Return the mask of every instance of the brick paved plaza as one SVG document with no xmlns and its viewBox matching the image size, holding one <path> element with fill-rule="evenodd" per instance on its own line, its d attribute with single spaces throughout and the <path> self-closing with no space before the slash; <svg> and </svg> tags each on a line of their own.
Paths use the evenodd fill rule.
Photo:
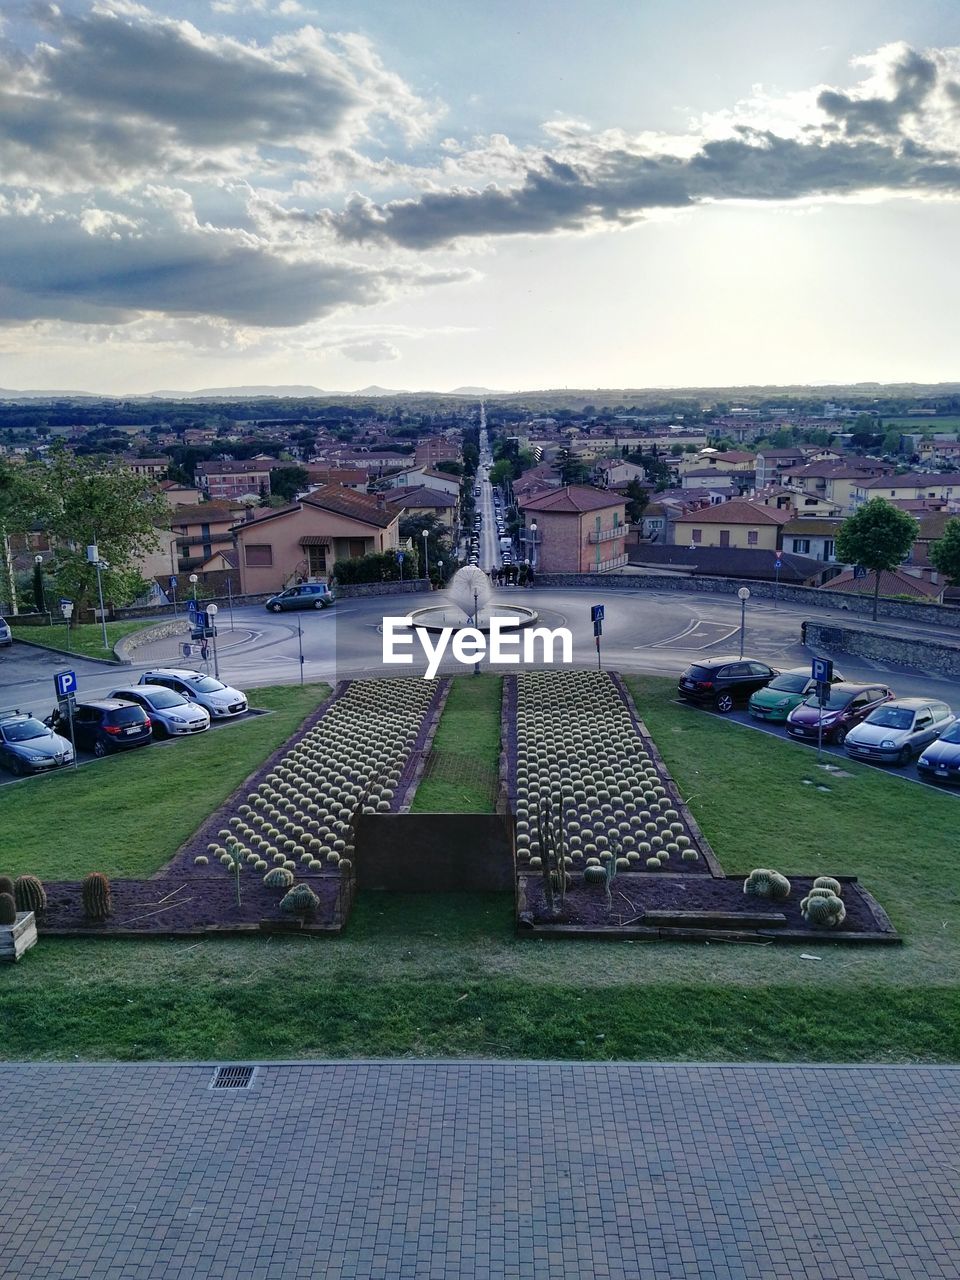
<svg viewBox="0 0 960 1280">
<path fill-rule="evenodd" d="M 0 1276 L 34 1280 L 169 1280 L 382 1277 L 386 1280 L 556 1277 L 892 1280 L 960 1276 L 960 1070 L 949 1068 L 848 1068 L 436 1062 L 266 1064 L 258 1068 L 250 1090 L 212 1092 L 210 1066 L 0 1064 L 4 1122 L 0 1154 Z"/>
</svg>

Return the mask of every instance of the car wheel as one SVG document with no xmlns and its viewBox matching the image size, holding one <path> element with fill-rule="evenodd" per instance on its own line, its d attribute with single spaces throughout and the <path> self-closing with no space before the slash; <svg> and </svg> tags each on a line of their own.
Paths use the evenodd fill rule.
<svg viewBox="0 0 960 1280">
<path fill-rule="evenodd" d="M 99 739 L 95 741 L 93 748 L 93 753 L 97 758 L 102 759 L 108 754 L 106 746 Z"/>
<path fill-rule="evenodd" d="M 722 714 L 727 714 L 733 709 L 734 701 L 732 694 L 728 692 L 717 695 L 714 704 L 716 710 Z"/>
<path fill-rule="evenodd" d="M 24 770 L 22 763 L 17 757 L 11 755 L 4 763 L 9 772 L 14 776 L 18 777 L 23 776 Z"/>
<path fill-rule="evenodd" d="M 274 604 L 269 606 L 270 610 L 275 613 L 279 613 L 283 610 L 280 604 Z"/>
<path fill-rule="evenodd" d="M 913 753 L 909 747 L 904 747 L 900 752 L 897 758 L 897 764 L 902 767 L 909 765 L 911 762 Z"/>
<path fill-rule="evenodd" d="M 839 746 L 843 744 L 847 736 L 848 730 L 846 726 L 840 725 L 835 731 L 833 737 L 833 742 Z"/>
<path fill-rule="evenodd" d="M 314 609 L 322 609 L 326 607 L 326 603 L 323 599 L 319 599 L 314 602 Z"/>
</svg>

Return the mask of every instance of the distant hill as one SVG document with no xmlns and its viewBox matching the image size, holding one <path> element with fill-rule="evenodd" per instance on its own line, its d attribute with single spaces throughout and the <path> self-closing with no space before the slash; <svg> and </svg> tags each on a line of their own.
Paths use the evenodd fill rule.
<svg viewBox="0 0 960 1280">
<path fill-rule="evenodd" d="M 233 387 L 205 388 L 191 392 L 177 391 L 157 391 L 137 398 L 164 398 L 181 400 L 202 399 L 265 398 L 308 398 L 325 396 L 330 394 L 312 385 L 242 385 Z"/>
<path fill-rule="evenodd" d="M 93 393 L 69 390 L 15 390 L 0 388 L 0 400 L 7 400 L 16 401 L 38 399 L 44 400 L 67 399 L 73 400 L 80 399 L 103 399 L 103 396 L 98 396 Z"/>
<path fill-rule="evenodd" d="M 509 393 L 493 390 L 489 388 L 477 386 L 461 386 L 452 390 L 449 394 L 454 395 L 482 396 L 487 395 L 504 395 Z"/>
</svg>

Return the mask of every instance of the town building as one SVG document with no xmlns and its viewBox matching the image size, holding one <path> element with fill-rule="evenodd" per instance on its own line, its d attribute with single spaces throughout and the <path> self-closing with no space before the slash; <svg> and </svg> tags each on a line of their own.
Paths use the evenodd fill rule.
<svg viewBox="0 0 960 1280">
<path fill-rule="evenodd" d="M 782 529 L 792 518 L 792 511 L 780 509 L 744 499 L 733 500 L 687 513 L 677 520 L 674 527 L 675 545 L 728 547 L 774 551 L 782 547 Z"/>
<path fill-rule="evenodd" d="M 288 506 L 262 512 L 233 527 L 239 553 L 240 588 L 245 594 L 272 593 L 299 579 L 327 581 L 337 561 L 399 548 L 399 511 L 388 508 L 384 497 L 361 494 L 339 486 L 326 486 L 307 494 Z"/>
<path fill-rule="evenodd" d="M 854 505 L 858 506 L 875 497 L 890 499 L 934 500 L 948 502 L 960 500 L 960 472 L 935 474 L 911 473 L 900 475 L 892 475 L 863 479 L 856 485 L 853 495 Z"/>
<path fill-rule="evenodd" d="M 230 551 L 234 548 L 233 526 L 245 515 L 243 505 L 211 502 L 177 508 L 172 514 L 170 524 L 176 540 L 177 562 L 180 571 L 187 572 L 199 569 L 215 552 Z"/>
<path fill-rule="evenodd" d="M 457 525 L 459 516 L 459 504 L 458 499 L 435 489 L 423 485 L 415 488 L 403 487 L 388 491 L 385 496 L 388 507 L 401 513 L 401 519 L 429 516 L 435 517 L 446 530 L 453 534 Z"/>
<path fill-rule="evenodd" d="M 231 502 L 249 496 L 257 497 L 270 496 L 270 475 L 273 468 L 288 465 L 272 458 L 255 458 L 246 460 L 209 461 L 197 463 L 195 470 L 197 480 L 205 495 L 212 501 Z"/>
<path fill-rule="evenodd" d="M 553 489 L 518 501 L 525 528 L 522 540 L 527 557 L 539 573 L 599 573 L 622 568 L 627 564 L 625 503 L 621 497 L 591 487 L 574 485 Z"/>
</svg>

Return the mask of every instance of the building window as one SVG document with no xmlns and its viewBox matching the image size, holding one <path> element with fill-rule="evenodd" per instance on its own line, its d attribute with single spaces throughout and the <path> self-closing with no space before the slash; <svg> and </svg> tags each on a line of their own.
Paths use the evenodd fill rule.
<svg viewBox="0 0 960 1280">
<path fill-rule="evenodd" d="M 702 537 L 702 529 L 693 529 L 692 534 L 692 541 L 695 545 L 701 543 Z"/>
<path fill-rule="evenodd" d="M 809 554 L 810 550 L 810 539 L 798 539 L 796 538 L 792 540 L 792 552 L 799 554 Z"/>
<path fill-rule="evenodd" d="M 828 560 L 832 559 L 834 556 L 834 540 L 828 539 L 823 542 L 823 559 Z"/>
<path fill-rule="evenodd" d="M 307 548 L 309 573 L 310 577 L 321 577 L 326 575 L 327 571 L 327 546 L 310 546 Z"/>
<path fill-rule="evenodd" d="M 272 544 L 245 544 L 245 563 L 247 567 L 273 567 Z"/>
<path fill-rule="evenodd" d="M 747 538 L 748 546 L 757 546 L 759 539 L 758 530 L 748 530 Z"/>
</svg>

